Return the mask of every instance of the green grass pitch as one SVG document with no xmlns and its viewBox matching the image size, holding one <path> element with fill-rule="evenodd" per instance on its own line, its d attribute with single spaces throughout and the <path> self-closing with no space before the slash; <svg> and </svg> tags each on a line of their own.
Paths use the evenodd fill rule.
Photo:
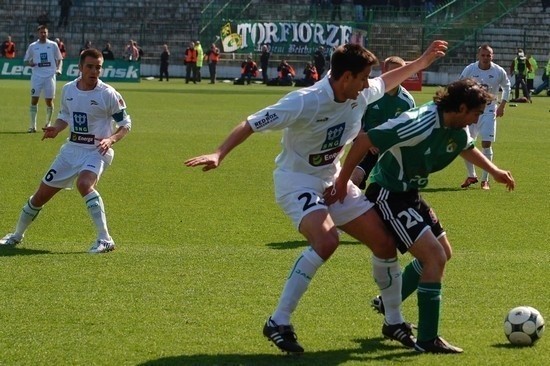
<svg viewBox="0 0 550 366">
<path fill-rule="evenodd" d="M 175 79 L 168 82 L 144 81 L 139 84 L 114 84 L 126 99 L 134 130 L 115 147 L 116 157 L 97 187 L 105 201 L 110 229 L 118 248 L 112 253 L 95 256 L 85 253 L 96 236 L 83 201 L 76 190 L 63 191 L 46 206 L 26 234 L 24 243 L 14 249 L 0 247 L 0 365 L 495 365 L 550 365 L 550 334 L 545 335 L 535 347 L 519 348 L 509 346 L 501 326 L 508 310 L 521 304 L 536 307 L 550 322 L 550 209 L 549 205 L 550 97 L 533 97 L 533 103 L 506 108 L 506 115 L 499 120 L 498 138 L 494 146 L 494 163 L 513 172 L 518 188 L 511 194 L 495 183 L 490 191 L 458 188 L 465 177 L 464 163 L 458 160 L 445 170 L 433 175 L 424 196 L 437 212 L 454 246 L 454 258 L 448 263 L 444 284 L 441 335 L 466 350 L 463 355 L 419 355 L 380 337 L 382 318 L 369 309 L 369 300 L 378 293 L 371 276 L 370 251 L 345 235 L 340 248 L 318 272 L 292 319 L 306 353 L 300 357 L 287 357 L 271 346 L 261 334 L 262 324 L 275 307 L 285 279 L 293 261 L 307 244 L 274 202 L 272 172 L 279 148 L 280 132 L 256 134 L 230 154 L 219 169 L 206 173 L 183 166 L 185 158 L 212 151 L 236 124 L 260 108 L 276 101 L 291 88 L 272 88 L 261 85 L 237 86 L 226 83 L 189 85 Z M 0 81 L 0 176 L 0 235 L 12 231 L 23 203 L 34 191 L 67 135 L 41 142 L 41 134 L 28 134 L 29 81 Z M 415 295 L 402 306 L 408 321 L 417 321 Z M 424 91 L 413 93 L 419 103 L 429 100 L 436 88 L 425 86 Z M 44 120 L 45 108 L 42 98 L 39 105 L 39 122 Z M 402 265 L 411 260 L 409 255 L 401 257 Z"/>
</svg>

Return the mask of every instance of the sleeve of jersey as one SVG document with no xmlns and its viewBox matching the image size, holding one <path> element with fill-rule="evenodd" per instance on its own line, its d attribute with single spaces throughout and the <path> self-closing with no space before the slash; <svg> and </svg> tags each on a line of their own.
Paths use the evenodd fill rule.
<svg viewBox="0 0 550 366">
<path fill-rule="evenodd" d="M 279 100 L 277 103 L 267 107 L 247 117 L 247 121 L 254 132 L 259 132 L 273 130 L 280 130 L 289 126 L 298 120 L 303 110 L 304 101 L 300 94 L 296 92 L 288 95 Z"/>
<path fill-rule="evenodd" d="M 385 92 L 385 84 L 382 78 L 378 77 L 369 79 L 369 87 L 362 91 L 363 96 L 366 98 L 367 104 L 370 104 L 382 98 Z"/>
<path fill-rule="evenodd" d="M 510 99 L 511 87 L 511 83 L 506 72 L 502 67 L 500 71 L 501 75 L 501 82 L 500 86 L 502 89 L 502 97 L 501 95 L 502 100 L 509 101 Z"/>
<path fill-rule="evenodd" d="M 131 124 L 132 124 L 130 116 L 127 114 L 125 101 L 119 93 L 114 90 L 111 94 L 111 114 L 113 119 L 117 125 L 117 126 L 121 127 L 125 126 L 126 128 L 131 129 Z"/>
<path fill-rule="evenodd" d="M 62 120 L 68 123 L 71 121 L 68 107 L 67 105 L 66 94 L 70 84 L 66 84 L 62 89 L 61 102 L 61 107 L 57 118 Z"/>
</svg>

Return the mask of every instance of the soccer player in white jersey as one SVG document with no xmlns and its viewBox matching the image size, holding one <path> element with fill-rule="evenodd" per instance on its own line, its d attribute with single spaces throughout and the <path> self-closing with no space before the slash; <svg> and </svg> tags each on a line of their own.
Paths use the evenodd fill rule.
<svg viewBox="0 0 550 366">
<path fill-rule="evenodd" d="M 46 105 L 46 126 L 51 125 L 51 119 L 54 107 L 53 99 L 55 98 L 56 86 L 56 75 L 61 73 L 61 68 L 62 56 L 57 43 L 48 39 L 48 29 L 45 25 L 41 25 L 37 28 L 38 36 L 38 40 L 30 44 L 23 59 L 28 66 L 32 67 L 31 86 L 30 126 L 27 132 L 32 133 L 37 132 L 37 106 L 40 96 L 43 92 Z"/>
<path fill-rule="evenodd" d="M 63 87 L 61 107 L 58 117 L 53 125 L 43 128 L 44 134 L 42 140 L 57 137 L 60 132 L 69 127 L 69 137 L 43 178 L 37 190 L 24 205 L 14 232 L 6 235 L 0 241 L 0 245 L 15 245 L 21 242 L 28 227 L 37 216 L 45 204 L 61 190 L 65 188 L 70 188 L 75 180 L 77 189 L 83 198 L 97 231 L 97 238 L 88 252 L 93 253 L 102 253 L 114 250 L 115 244 L 108 230 L 104 205 L 96 186 L 103 172 L 112 162 L 114 155 L 113 145 L 122 139 L 131 129 L 131 118 L 126 112 L 126 105 L 120 94 L 112 87 L 102 82 L 99 78 L 102 68 L 103 60 L 101 52 L 95 49 L 87 49 L 80 54 L 79 69 L 81 76 Z"/>
<path fill-rule="evenodd" d="M 488 102 L 495 97 L 473 79 L 467 78 L 450 83 L 446 89 L 437 91 L 434 101 L 408 111 L 358 136 L 348 154 L 334 186 L 327 189 L 325 193 L 326 203 L 345 202 L 350 176 L 365 154 L 374 148 L 379 150 L 380 156 L 373 170 L 370 184 L 365 191 L 368 199 L 376 204 L 376 209 L 395 238 L 400 253 L 410 252 L 416 259 L 416 275 L 411 271 L 405 273 L 409 278 L 402 278 L 402 283 L 416 283 L 418 303 L 418 339 L 414 348 L 419 352 L 436 353 L 463 353 L 462 349 L 448 343 L 439 334 L 442 280 L 446 262 L 450 259 L 452 252 L 451 245 L 434 211 L 420 195 L 419 190 L 427 186 L 429 174 L 445 168 L 459 155 L 491 173 L 497 182 L 504 183 L 510 191 L 514 189 L 515 182 L 510 172 L 498 168 L 477 149 L 466 127 L 477 122 Z"/>
<path fill-rule="evenodd" d="M 487 44 L 483 44 L 478 49 L 478 61 L 467 66 L 462 72 L 459 79 L 469 78 L 473 78 L 495 96 L 499 95 L 499 89 L 502 89 L 500 101 L 494 100 L 487 105 L 484 112 L 480 117 L 477 124 L 473 124 L 469 126 L 470 134 L 474 140 L 479 136 L 481 137 L 481 145 L 483 155 L 492 161 L 493 157 L 493 151 L 492 144 L 496 138 L 496 127 L 497 123 L 496 118 L 504 115 L 505 107 L 510 95 L 511 88 L 511 84 L 506 72 L 502 67 L 492 62 L 493 58 L 493 49 Z M 466 160 L 467 177 L 461 187 L 466 188 L 478 182 L 475 166 Z M 483 170 L 481 176 L 481 188 L 485 190 L 490 190 L 488 172 Z"/>
<path fill-rule="evenodd" d="M 228 153 L 256 132 L 271 130 L 283 130 L 282 151 L 277 157 L 274 175 L 276 201 L 310 245 L 297 258 L 287 279 L 277 307 L 264 325 L 263 334 L 282 351 L 292 353 L 301 353 L 305 350 L 299 343 L 289 320 L 319 267 L 328 260 L 340 243 L 337 227 L 363 243 L 367 244 L 373 253 L 373 275 L 383 295 L 390 297 L 390 314 L 385 313 L 384 335 L 412 348 L 416 341 L 409 326 L 404 320 L 400 311 L 401 272 L 393 239 L 368 201 L 357 187 L 351 183 L 347 187 L 348 199 L 342 203 L 327 207 L 323 198 L 323 191 L 332 184 L 340 168 L 339 162 L 347 145 L 355 138 L 361 129 L 361 118 L 368 104 L 382 97 L 385 91 L 395 87 L 410 75 L 423 69 L 445 54 L 447 41 L 434 41 L 421 57 L 404 67 L 394 70 L 374 79 L 368 79 L 371 69 L 378 61 L 371 52 L 358 45 L 348 44 L 338 47 L 332 55 L 330 73 L 315 85 L 289 93 L 276 103 L 253 114 L 234 128 L 227 138 L 213 153 L 194 157 L 184 162 L 188 167 L 203 166 L 204 171 L 217 168 Z"/>
</svg>

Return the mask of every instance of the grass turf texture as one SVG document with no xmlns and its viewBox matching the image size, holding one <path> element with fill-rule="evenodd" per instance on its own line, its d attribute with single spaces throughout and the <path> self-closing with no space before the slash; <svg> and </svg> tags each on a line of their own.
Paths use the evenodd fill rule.
<svg viewBox="0 0 550 366">
<path fill-rule="evenodd" d="M 548 280 L 550 215 L 548 200 L 550 140 L 549 115 L 550 98 L 534 97 L 534 103 L 506 109 L 506 117 L 499 119 L 498 139 L 494 146 L 496 164 L 513 172 L 519 186 L 512 194 L 494 182 L 490 191 L 459 188 L 466 175 L 460 158 L 444 171 L 434 174 L 423 196 L 432 204 L 446 228 L 455 253 L 447 268 L 443 296 L 441 335 L 466 350 L 462 355 L 418 355 L 380 337 L 382 318 L 369 309 L 369 301 L 378 291 L 371 277 L 370 251 L 344 234 L 340 248 L 316 276 L 293 317 L 299 339 L 307 353 L 300 357 L 287 357 L 271 346 L 261 335 L 262 324 L 275 307 L 290 266 L 306 244 L 274 202 L 271 174 L 279 148 L 280 132 L 256 134 L 230 154 L 219 169 L 206 173 L 182 166 L 185 158 L 212 151 L 237 123 L 256 110 L 275 101 L 292 88 L 269 88 L 262 85 L 239 86 L 220 84 L 187 85 L 175 79 L 167 83 L 114 84 L 126 100 L 134 125 L 130 136 L 115 146 L 116 158 L 97 187 L 105 201 L 111 232 L 117 243 L 116 252 L 95 256 L 85 253 L 96 236 L 83 201 L 75 190 L 63 191 L 48 204 L 28 231 L 23 244 L 14 249 L 0 247 L 0 365 L 311 365 L 403 364 L 412 365 L 550 365 L 550 338 L 547 334 L 535 347 L 517 348 L 508 344 L 501 327 L 508 310 L 521 304 L 535 307 L 550 321 Z M 23 203 L 34 191 L 67 135 L 41 142 L 41 134 L 28 134 L 29 82 L 1 80 L 2 115 L 0 121 L 0 145 L 2 149 L 0 195 L 0 235 L 12 231 Z M 415 295 L 402 305 L 408 321 L 417 321 Z M 429 100 L 436 88 L 425 87 L 423 92 L 413 93 L 419 103 Z M 39 105 L 39 124 L 43 121 L 45 110 L 42 98 Z M 400 259 L 404 265 L 411 259 L 408 254 Z"/>
</svg>

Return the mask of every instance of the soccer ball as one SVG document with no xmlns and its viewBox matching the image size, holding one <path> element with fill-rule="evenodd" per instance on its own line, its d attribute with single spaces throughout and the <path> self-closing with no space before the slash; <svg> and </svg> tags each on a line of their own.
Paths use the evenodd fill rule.
<svg viewBox="0 0 550 366">
<path fill-rule="evenodd" d="M 545 325 L 545 321 L 539 311 L 532 307 L 526 306 L 520 306 L 510 310 L 504 321 L 504 332 L 507 338 L 513 345 L 524 346 L 532 345 L 543 336 Z"/>
</svg>

